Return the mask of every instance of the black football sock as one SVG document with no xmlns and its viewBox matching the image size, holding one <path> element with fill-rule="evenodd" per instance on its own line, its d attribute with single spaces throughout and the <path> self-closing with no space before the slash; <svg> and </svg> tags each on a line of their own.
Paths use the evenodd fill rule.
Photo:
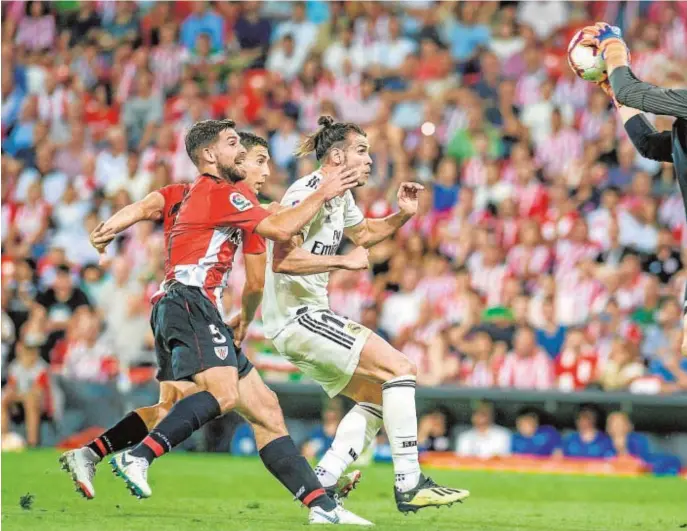
<svg viewBox="0 0 687 531">
<path fill-rule="evenodd" d="M 90 449 L 101 459 L 107 455 L 124 449 L 134 444 L 141 442 L 148 433 L 148 429 L 142 418 L 134 411 L 132 411 L 116 424 L 101 435 L 86 445 Z"/>
<path fill-rule="evenodd" d="M 336 508 L 336 504 L 326 493 L 306 459 L 302 456 L 289 436 L 284 436 L 270 442 L 260 450 L 259 454 L 266 468 L 299 500 L 308 507 L 321 507 L 328 512 Z"/>
<path fill-rule="evenodd" d="M 170 451 L 176 446 L 188 438 L 195 431 L 208 422 L 221 414 L 220 405 L 213 395 L 207 391 L 203 391 L 184 398 L 174 405 L 167 416 L 131 451 L 132 455 L 145 458 L 150 463 L 156 458 Z"/>
</svg>

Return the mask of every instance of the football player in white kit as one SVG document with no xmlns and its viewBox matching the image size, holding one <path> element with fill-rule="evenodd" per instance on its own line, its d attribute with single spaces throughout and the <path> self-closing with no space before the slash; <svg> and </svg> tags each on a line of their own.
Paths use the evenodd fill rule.
<svg viewBox="0 0 687 531">
<path fill-rule="evenodd" d="M 374 438 L 384 422 L 391 446 L 395 477 L 395 496 L 398 510 L 407 512 L 430 506 L 450 505 L 469 496 L 469 491 L 439 486 L 421 472 L 418 459 L 416 410 L 415 403 L 416 367 L 410 360 L 366 327 L 335 314 L 329 309 L 327 285 L 330 271 L 340 268 L 341 257 L 335 254 L 344 235 L 357 245 L 368 248 L 391 236 L 417 212 L 419 194 L 424 188 L 416 183 L 402 183 L 398 193 L 399 212 L 382 219 L 366 219 L 358 208 L 350 191 L 324 205 L 307 226 L 291 242 L 282 244 L 269 242 L 266 275 L 262 309 L 265 335 L 272 340 L 278 351 L 309 377 L 320 384 L 331 398 L 342 393 L 357 403 L 340 423 L 333 444 L 315 469 L 325 489 L 333 488 L 345 470 Z M 340 165 L 360 169 L 360 185 L 364 185 L 369 177 L 372 162 L 365 132 L 354 123 L 335 123 L 331 117 L 321 117 L 318 122 L 322 126 L 302 144 L 298 154 L 302 156 L 314 152 L 321 165 L 319 170 L 296 181 L 287 191 L 281 205 L 290 207 L 304 200 Z M 297 246 L 330 259 L 294 272 L 289 254 Z"/>
</svg>

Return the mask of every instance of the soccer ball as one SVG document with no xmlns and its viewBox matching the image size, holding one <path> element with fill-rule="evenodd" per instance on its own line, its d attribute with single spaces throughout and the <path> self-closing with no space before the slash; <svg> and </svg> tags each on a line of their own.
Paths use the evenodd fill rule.
<svg viewBox="0 0 687 531">
<path fill-rule="evenodd" d="M 606 65 L 604 60 L 596 47 L 580 43 L 584 37 L 582 30 L 579 30 L 569 43 L 567 55 L 569 65 L 575 74 L 584 80 L 596 83 L 603 81 L 607 76 Z"/>
</svg>

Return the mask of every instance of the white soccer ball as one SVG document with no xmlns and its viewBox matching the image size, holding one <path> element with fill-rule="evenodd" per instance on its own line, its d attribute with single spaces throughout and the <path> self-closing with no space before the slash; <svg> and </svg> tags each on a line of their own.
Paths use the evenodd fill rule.
<svg viewBox="0 0 687 531">
<path fill-rule="evenodd" d="M 584 37 L 581 29 L 575 35 L 569 43 L 567 56 L 570 67 L 577 76 L 585 80 L 597 83 L 604 80 L 607 77 L 606 64 L 599 51 L 596 47 L 580 43 Z"/>
</svg>

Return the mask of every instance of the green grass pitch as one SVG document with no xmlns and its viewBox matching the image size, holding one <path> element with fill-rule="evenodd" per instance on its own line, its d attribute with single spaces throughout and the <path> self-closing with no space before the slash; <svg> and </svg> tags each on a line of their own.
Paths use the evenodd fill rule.
<svg viewBox="0 0 687 531">
<path fill-rule="evenodd" d="M 223 530 L 279 531 L 302 528 L 307 522 L 307 514 L 262 466 L 258 459 L 243 459 L 217 454 L 173 454 L 158 461 L 150 470 L 149 479 L 154 492 L 149 500 L 137 500 L 127 492 L 122 482 L 114 477 L 106 463 L 101 464 L 95 481 L 96 499 L 87 502 L 76 494 L 67 475 L 59 469 L 57 452 L 46 450 L 2 455 L 2 531 L 148 531 L 169 530 L 218 531 Z M 464 503 L 441 509 L 429 508 L 405 517 L 396 511 L 391 491 L 392 471 L 390 466 L 375 465 L 364 469 L 363 481 L 347 503 L 348 508 L 374 522 L 378 530 L 543 531 L 669 531 L 687 527 L 687 482 L 673 478 L 619 478 L 426 470 L 438 483 L 469 489 L 473 495 Z M 34 497 L 31 509 L 22 509 L 19 499 L 30 492 Z"/>
</svg>

